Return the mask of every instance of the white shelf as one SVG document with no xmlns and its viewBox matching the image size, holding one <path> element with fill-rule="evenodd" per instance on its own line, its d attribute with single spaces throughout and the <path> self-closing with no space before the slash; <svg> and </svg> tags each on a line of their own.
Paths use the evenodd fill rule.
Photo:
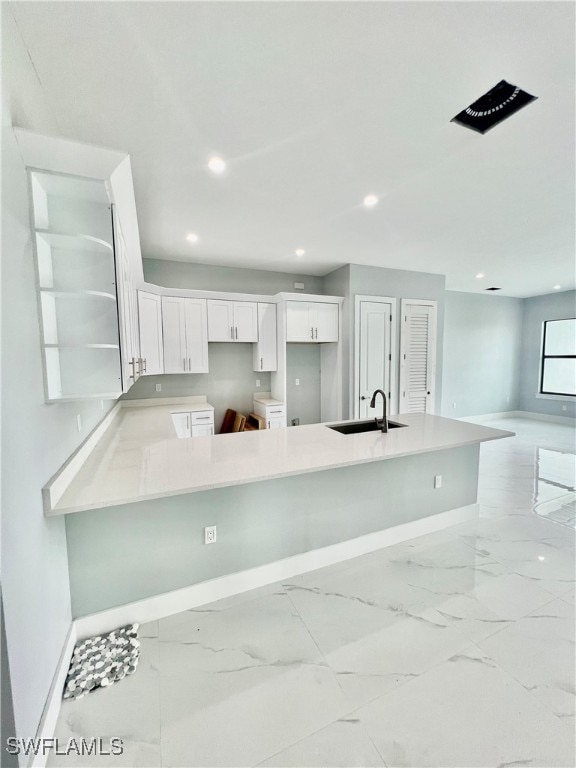
<svg viewBox="0 0 576 768">
<path fill-rule="evenodd" d="M 46 348 L 65 349 L 119 349 L 119 344 L 99 344 L 95 343 L 91 344 L 56 344 L 48 343 L 44 345 Z"/>
<path fill-rule="evenodd" d="M 100 238 L 79 233 L 66 233 L 40 228 L 36 228 L 36 234 L 54 248 L 65 250 L 77 250 L 94 252 L 109 256 L 113 250 L 112 244 Z"/>
<path fill-rule="evenodd" d="M 122 391 L 119 325 L 117 306 L 116 271 L 111 209 L 104 182 L 48 172 L 30 171 L 35 225 L 35 247 L 42 322 L 43 350 L 46 398 L 48 402 L 117 398 Z"/>
<path fill-rule="evenodd" d="M 116 295 L 108 292 L 88 290 L 76 291 L 62 291 L 49 288 L 40 288 L 41 292 L 44 294 L 48 294 L 57 298 L 72 299 L 94 298 L 98 299 L 102 298 L 116 302 Z"/>
</svg>

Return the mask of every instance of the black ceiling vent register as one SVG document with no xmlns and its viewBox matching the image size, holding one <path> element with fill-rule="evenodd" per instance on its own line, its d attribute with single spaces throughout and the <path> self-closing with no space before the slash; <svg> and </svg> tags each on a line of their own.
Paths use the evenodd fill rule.
<svg viewBox="0 0 576 768">
<path fill-rule="evenodd" d="M 498 84 L 453 118 L 452 121 L 483 134 L 537 98 L 502 79 Z"/>
<path fill-rule="evenodd" d="M 501 290 L 501 288 L 499 287 L 490 287 L 485 289 L 486 291 L 490 291 L 492 292 Z"/>
</svg>

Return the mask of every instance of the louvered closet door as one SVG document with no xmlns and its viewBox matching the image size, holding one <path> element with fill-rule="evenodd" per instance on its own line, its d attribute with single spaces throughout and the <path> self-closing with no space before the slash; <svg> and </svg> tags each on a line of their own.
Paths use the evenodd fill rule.
<svg viewBox="0 0 576 768">
<path fill-rule="evenodd" d="M 406 300 L 402 300 L 402 311 L 400 363 L 400 411 L 407 413 L 413 412 L 434 413 L 436 350 L 436 304 Z"/>
</svg>

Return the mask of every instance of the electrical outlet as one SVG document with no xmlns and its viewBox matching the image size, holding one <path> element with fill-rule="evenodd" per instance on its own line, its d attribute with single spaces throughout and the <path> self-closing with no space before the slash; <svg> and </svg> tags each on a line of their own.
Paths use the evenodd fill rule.
<svg viewBox="0 0 576 768">
<path fill-rule="evenodd" d="M 305 284 L 301 282 L 294 282 L 294 289 L 297 290 L 304 290 L 305 286 Z"/>
<path fill-rule="evenodd" d="M 156 383 L 155 387 L 155 391 L 158 393 L 162 391 L 162 387 L 161 383 Z"/>
<path fill-rule="evenodd" d="M 214 524 L 214 526 L 208 526 L 204 528 L 204 540 L 205 544 L 211 544 L 216 542 L 217 538 L 217 528 Z"/>
<path fill-rule="evenodd" d="M 300 386 L 300 379 L 298 378 L 295 379 L 295 384 L 296 386 Z"/>
<path fill-rule="evenodd" d="M 258 380 L 256 380 L 256 386 L 258 389 L 261 385 L 261 382 L 258 378 Z"/>
<path fill-rule="evenodd" d="M 562 410 L 565 411 L 567 410 L 567 406 L 566 405 L 562 405 Z"/>
<path fill-rule="evenodd" d="M 77 414 L 76 417 L 77 428 L 78 432 L 81 432 L 82 430 L 82 421 L 81 414 Z"/>
<path fill-rule="evenodd" d="M 436 475 L 434 478 L 434 489 L 438 489 L 442 487 L 442 475 Z"/>
<path fill-rule="evenodd" d="M 456 409 L 456 402 L 453 402 L 452 404 L 452 408 L 455 409 Z"/>
<path fill-rule="evenodd" d="M 300 425 L 300 421 L 299 417 L 296 417 L 291 420 L 291 424 L 292 426 L 296 426 Z"/>
</svg>

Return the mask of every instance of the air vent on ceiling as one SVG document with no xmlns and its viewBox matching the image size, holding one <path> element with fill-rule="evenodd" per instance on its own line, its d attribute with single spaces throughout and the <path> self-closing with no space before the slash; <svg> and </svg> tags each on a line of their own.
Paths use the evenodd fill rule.
<svg viewBox="0 0 576 768">
<path fill-rule="evenodd" d="M 490 291 L 492 292 L 501 290 L 501 288 L 499 287 L 490 287 L 485 289 L 486 291 Z"/>
<path fill-rule="evenodd" d="M 516 112 L 523 107 L 537 98 L 502 79 L 498 84 L 453 118 L 451 122 L 455 122 L 483 134 L 491 128 Z"/>
</svg>

